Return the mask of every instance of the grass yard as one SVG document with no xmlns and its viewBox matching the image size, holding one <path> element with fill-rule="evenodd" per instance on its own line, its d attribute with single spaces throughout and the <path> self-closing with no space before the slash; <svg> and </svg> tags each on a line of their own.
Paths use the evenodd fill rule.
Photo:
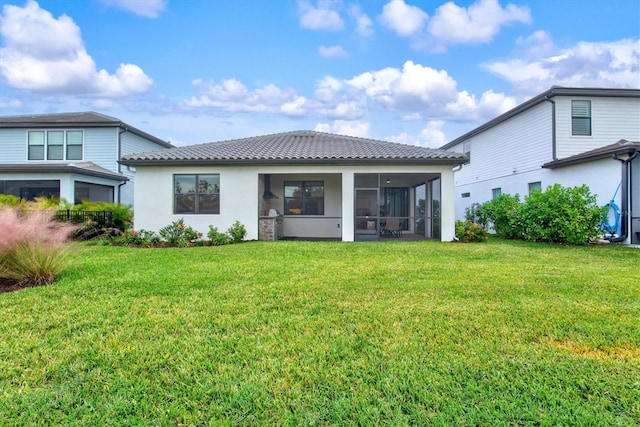
<svg viewBox="0 0 640 427">
<path fill-rule="evenodd" d="M 640 249 L 614 246 L 572 247 L 491 240 L 483 245 L 424 242 L 341 243 L 335 242 L 255 242 L 217 247 L 150 249 L 79 245 L 64 276 L 55 284 L 0 295 L 0 425 L 422 425 L 640 425 Z"/>
</svg>

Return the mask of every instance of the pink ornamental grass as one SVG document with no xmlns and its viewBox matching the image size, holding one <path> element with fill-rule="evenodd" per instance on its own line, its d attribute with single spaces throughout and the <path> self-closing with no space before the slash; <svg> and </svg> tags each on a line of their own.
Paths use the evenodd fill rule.
<svg viewBox="0 0 640 427">
<path fill-rule="evenodd" d="M 0 278 L 5 278 L 26 286 L 47 284 L 52 282 L 61 271 L 64 266 L 64 244 L 77 227 L 70 224 L 57 222 L 53 219 L 54 211 L 42 210 L 34 210 L 22 211 L 10 208 L 1 208 L 0 213 Z"/>
<path fill-rule="evenodd" d="M 53 220 L 54 212 L 46 210 L 36 210 L 22 211 L 12 208 L 2 208 L 0 211 L 0 254 L 5 252 L 14 248 L 19 244 L 36 244 L 45 247 L 60 247 L 66 242 L 77 227 L 71 224 L 58 222 Z"/>
</svg>

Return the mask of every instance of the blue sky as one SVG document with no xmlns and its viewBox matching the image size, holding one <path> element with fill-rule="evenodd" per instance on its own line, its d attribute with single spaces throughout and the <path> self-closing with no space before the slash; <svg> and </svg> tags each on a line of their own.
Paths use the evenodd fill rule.
<svg viewBox="0 0 640 427">
<path fill-rule="evenodd" d="M 640 88 L 640 1 L 634 0 L 485 0 L 444 2 L 431 0 L 67 0 L 0 0 L 0 116 L 83 111 L 95 111 L 112 116 L 177 145 L 192 144 L 302 129 L 345 134 L 433 147 L 438 147 L 552 86 Z"/>
</svg>

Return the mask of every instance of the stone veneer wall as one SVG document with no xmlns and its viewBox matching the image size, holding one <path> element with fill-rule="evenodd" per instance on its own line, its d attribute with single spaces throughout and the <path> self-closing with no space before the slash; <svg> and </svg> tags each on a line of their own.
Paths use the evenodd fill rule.
<svg viewBox="0 0 640 427">
<path fill-rule="evenodd" d="M 258 231 L 258 240 L 275 240 L 274 236 L 275 232 L 276 222 L 275 218 L 271 217 L 266 218 L 259 218 Z"/>
</svg>

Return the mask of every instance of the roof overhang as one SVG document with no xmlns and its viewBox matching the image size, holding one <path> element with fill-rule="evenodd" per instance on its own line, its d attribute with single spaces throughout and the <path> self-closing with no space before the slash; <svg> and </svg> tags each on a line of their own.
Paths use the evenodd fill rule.
<svg viewBox="0 0 640 427">
<path fill-rule="evenodd" d="M 542 165 L 543 168 L 552 169 L 579 164 L 601 159 L 624 155 L 632 155 L 636 152 L 640 152 L 640 142 L 628 141 L 623 139 L 614 144 L 609 145 L 601 148 L 576 155 L 562 159 L 552 161 Z"/>
<path fill-rule="evenodd" d="M 0 173 L 71 173 L 102 178 L 120 182 L 126 182 L 129 180 L 125 175 L 115 173 L 88 162 L 81 164 L 20 164 L 0 164 Z"/>
<path fill-rule="evenodd" d="M 126 159 L 119 162 L 124 165 L 129 166 L 208 166 L 212 165 L 219 166 L 263 166 L 284 165 L 293 166 L 297 165 L 312 166 L 347 166 L 370 165 L 419 165 L 423 166 L 434 165 L 449 165 L 453 166 L 463 164 L 468 161 L 466 156 L 462 157 L 437 159 L 438 158 L 422 159 L 412 158 L 390 159 L 389 158 L 371 159 L 217 159 L 165 160 L 161 159 L 143 160 Z"/>
</svg>

